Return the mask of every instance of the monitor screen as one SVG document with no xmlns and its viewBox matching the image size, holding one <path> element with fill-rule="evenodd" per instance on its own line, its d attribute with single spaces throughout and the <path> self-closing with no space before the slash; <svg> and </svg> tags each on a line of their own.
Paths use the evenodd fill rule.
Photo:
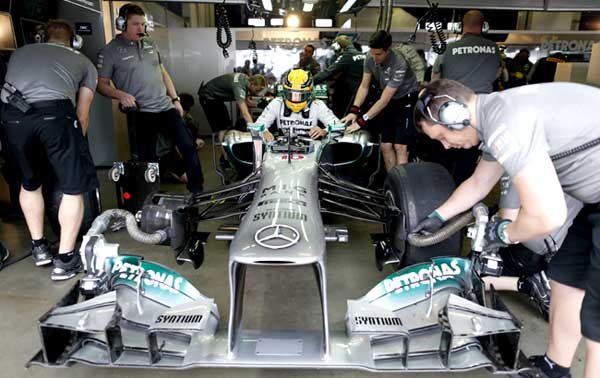
<svg viewBox="0 0 600 378">
<path fill-rule="evenodd" d="M 14 29 L 11 16 L 9 13 L 4 12 L 0 12 L 0 50 L 14 50 L 17 48 Z"/>
</svg>

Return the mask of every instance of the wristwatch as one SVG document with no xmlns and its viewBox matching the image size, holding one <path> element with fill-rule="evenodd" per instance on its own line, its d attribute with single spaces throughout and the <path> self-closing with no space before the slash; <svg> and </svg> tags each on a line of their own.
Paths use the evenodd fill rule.
<svg viewBox="0 0 600 378">
<path fill-rule="evenodd" d="M 366 113 L 362 115 L 362 119 L 365 121 L 369 121 L 370 119 L 367 113 Z"/>
<path fill-rule="evenodd" d="M 180 96 L 175 96 L 177 97 L 172 98 L 172 103 L 175 103 L 177 100 L 177 102 L 181 102 Z"/>
</svg>

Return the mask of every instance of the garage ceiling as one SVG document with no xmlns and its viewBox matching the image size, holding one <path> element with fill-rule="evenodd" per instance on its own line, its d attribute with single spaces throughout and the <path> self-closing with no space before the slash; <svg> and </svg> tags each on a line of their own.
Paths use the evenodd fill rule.
<svg viewBox="0 0 600 378">
<path fill-rule="evenodd" d="M 587 11 L 600 10 L 600 0 L 476 0 L 432 0 L 432 2 L 437 2 L 441 8 L 465 8 L 488 9 L 518 10 L 559 11 Z M 426 0 L 393 0 L 394 7 L 428 7 Z M 379 6 L 379 0 L 373 0 L 367 5 L 371 7 Z"/>
</svg>

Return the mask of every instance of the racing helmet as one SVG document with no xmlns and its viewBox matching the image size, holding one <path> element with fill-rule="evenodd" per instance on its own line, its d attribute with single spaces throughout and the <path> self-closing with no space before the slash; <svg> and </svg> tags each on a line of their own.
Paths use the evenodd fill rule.
<svg viewBox="0 0 600 378">
<path fill-rule="evenodd" d="M 299 69 L 294 69 L 289 71 L 283 83 L 283 95 L 286 106 L 295 113 L 299 112 L 310 104 L 313 98 L 313 80 L 309 72 Z"/>
</svg>

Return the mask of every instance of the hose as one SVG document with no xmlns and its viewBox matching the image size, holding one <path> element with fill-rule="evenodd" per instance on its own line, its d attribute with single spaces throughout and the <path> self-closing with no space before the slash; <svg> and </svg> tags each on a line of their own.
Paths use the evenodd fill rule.
<svg viewBox="0 0 600 378">
<path fill-rule="evenodd" d="M 119 209 L 110 209 L 105 211 L 94 220 L 90 228 L 85 236 L 102 235 L 108 228 L 112 219 L 124 218 L 126 222 L 126 227 L 129 234 L 136 241 L 146 244 L 159 244 L 165 241 L 168 236 L 165 230 L 159 230 L 151 234 L 141 231 L 138 227 L 137 222 L 133 214 L 125 210 Z"/>
<path fill-rule="evenodd" d="M 429 235 L 423 235 L 412 233 L 408 235 L 408 241 L 410 245 L 417 247 L 428 247 L 439 243 L 447 239 L 468 224 L 473 220 L 473 216 L 471 210 L 455 217 L 446 225 L 436 232 Z"/>
<path fill-rule="evenodd" d="M 229 55 L 227 50 L 230 46 L 232 42 L 232 36 L 226 10 L 223 4 L 217 5 L 215 10 L 217 18 L 217 28 L 216 41 L 218 46 L 223 50 L 222 52 L 224 57 L 228 59 Z M 221 38 L 223 37 L 222 33 L 225 32 L 225 41 Z"/>
</svg>

